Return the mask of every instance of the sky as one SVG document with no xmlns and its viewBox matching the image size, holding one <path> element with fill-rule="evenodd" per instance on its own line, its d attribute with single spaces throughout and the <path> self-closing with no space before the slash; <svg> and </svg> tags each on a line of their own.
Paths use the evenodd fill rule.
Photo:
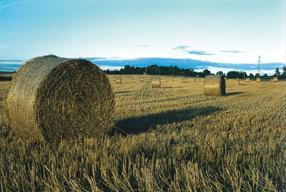
<svg viewBox="0 0 286 192">
<path fill-rule="evenodd" d="M 234 63 L 257 63 L 258 55 L 261 55 L 261 63 L 280 62 L 285 64 L 286 56 L 286 2 L 282 0 L 0 0 L 0 59 L 27 59 L 37 56 L 51 54 L 66 57 L 84 57 L 127 58 L 159 57 L 170 58 L 186 58 L 217 62 Z"/>
</svg>

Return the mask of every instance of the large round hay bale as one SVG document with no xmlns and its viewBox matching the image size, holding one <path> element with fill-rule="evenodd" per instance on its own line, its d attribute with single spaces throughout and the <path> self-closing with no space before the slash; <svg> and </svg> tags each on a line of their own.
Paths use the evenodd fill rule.
<svg viewBox="0 0 286 192">
<path fill-rule="evenodd" d="M 22 66 L 13 78 L 7 97 L 6 104 L 6 109 L 8 116 L 11 129 L 16 135 L 27 138 L 32 138 L 37 140 L 56 141 L 78 137 L 79 135 L 86 136 L 94 136 L 106 132 L 110 126 L 114 110 L 114 98 L 108 78 L 97 66 L 86 60 L 78 59 L 66 59 L 50 55 L 48 56 L 38 57 L 28 61 Z"/>
<path fill-rule="evenodd" d="M 209 75 L 204 78 L 204 91 L 205 95 L 210 96 L 222 96 L 226 94 L 226 89 L 225 78 L 222 76 Z"/>
</svg>

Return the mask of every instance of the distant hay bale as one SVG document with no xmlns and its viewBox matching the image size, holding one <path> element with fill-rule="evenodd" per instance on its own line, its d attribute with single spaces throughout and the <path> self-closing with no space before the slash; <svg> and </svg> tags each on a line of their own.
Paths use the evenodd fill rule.
<svg viewBox="0 0 286 192">
<path fill-rule="evenodd" d="M 259 78 L 258 76 L 256 79 L 256 82 L 260 82 L 261 80 L 260 76 Z"/>
<path fill-rule="evenodd" d="M 122 82 L 122 78 L 120 77 L 116 78 L 114 80 L 116 84 L 121 84 Z"/>
<path fill-rule="evenodd" d="M 250 78 L 246 78 L 245 80 L 246 82 L 250 82 Z"/>
<path fill-rule="evenodd" d="M 114 108 L 114 98 L 108 78 L 97 66 L 86 60 L 78 59 L 66 59 L 50 55 L 48 56 L 38 57 L 28 61 L 22 66 L 13 78 L 7 97 L 6 104 L 6 109 L 8 116 L 11 129 L 17 135 L 26 138 L 32 138 L 36 140 L 45 140 L 49 142 L 58 141 L 62 139 L 69 139 L 77 137 L 80 135 L 85 136 L 93 136 L 105 133 L 111 125 Z"/>
<path fill-rule="evenodd" d="M 278 82 L 279 81 L 278 77 L 273 77 L 272 81 L 274 82 Z"/>
<path fill-rule="evenodd" d="M 225 78 L 222 76 L 209 75 L 204 78 L 204 91 L 205 95 L 210 96 L 222 96 L 226 94 L 226 89 Z"/>
<path fill-rule="evenodd" d="M 152 79 L 151 83 L 151 87 L 154 88 L 161 88 L 161 80 L 159 79 Z"/>
</svg>

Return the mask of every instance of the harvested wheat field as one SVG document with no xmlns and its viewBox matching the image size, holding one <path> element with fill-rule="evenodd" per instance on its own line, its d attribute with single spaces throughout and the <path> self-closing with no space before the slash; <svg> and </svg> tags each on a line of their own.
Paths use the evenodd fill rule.
<svg viewBox="0 0 286 192">
<path fill-rule="evenodd" d="M 13 135 L 8 127 L 4 111 L 1 111 L 0 164 L 0 191 L 152 191 L 286 191 L 286 81 L 272 82 L 241 81 L 240 85 L 234 80 L 226 80 L 226 97 L 204 96 L 203 78 L 185 78 L 182 84 L 182 78 L 161 76 L 161 88 L 151 89 L 151 76 L 121 76 L 122 83 L 116 83 L 117 76 L 109 76 L 115 98 L 115 121 L 113 127 L 108 135 L 91 138 L 63 141 L 56 145 L 31 140 L 22 140 Z M 5 90 L 8 86 L 6 82 L 1 83 L 1 102 L 5 96 Z"/>
</svg>

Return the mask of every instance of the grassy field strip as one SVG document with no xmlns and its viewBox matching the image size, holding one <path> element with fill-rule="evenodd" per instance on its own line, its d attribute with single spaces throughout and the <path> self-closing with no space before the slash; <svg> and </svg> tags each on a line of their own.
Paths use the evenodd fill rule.
<svg viewBox="0 0 286 192">
<path fill-rule="evenodd" d="M 130 110 L 134 110 L 139 109 L 137 110 L 141 111 L 144 109 L 144 111 L 154 111 L 155 108 L 162 110 L 169 110 L 173 108 L 182 108 L 182 109 L 194 106 L 203 105 L 201 106 L 213 105 L 211 101 L 216 101 L 217 98 L 213 97 L 206 97 L 198 95 L 199 96 L 183 96 L 175 97 L 167 98 L 169 97 L 163 98 L 161 96 L 159 100 L 158 97 L 155 96 L 158 95 L 162 96 L 162 94 L 155 94 L 151 96 L 153 97 L 149 97 L 147 101 L 142 100 L 140 97 L 136 97 L 142 102 L 138 102 L 138 100 L 125 99 L 121 99 L 125 101 L 119 103 L 121 104 L 117 108 L 120 114 L 120 109 L 125 110 L 127 104 L 132 109 Z M 133 113 L 136 114 L 140 114 L 138 113 Z"/>
<path fill-rule="evenodd" d="M 126 91 L 126 92 L 129 91 L 131 92 L 132 91 L 140 90 L 140 88 L 142 85 L 142 83 L 139 83 L 135 81 L 136 82 L 132 82 L 130 83 L 124 82 L 120 84 L 113 83 L 111 84 L 113 88 L 114 92 L 114 93 Z"/>
</svg>

